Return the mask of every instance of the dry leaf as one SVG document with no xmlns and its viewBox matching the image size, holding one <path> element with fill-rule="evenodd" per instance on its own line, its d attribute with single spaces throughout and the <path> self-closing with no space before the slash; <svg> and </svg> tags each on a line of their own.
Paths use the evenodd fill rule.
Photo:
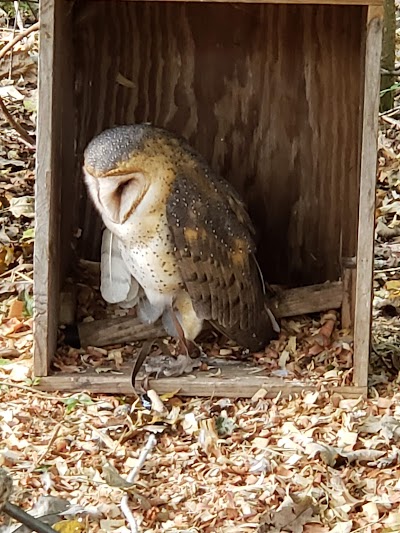
<svg viewBox="0 0 400 533">
<path fill-rule="evenodd" d="M 109 486 L 127 489 L 131 488 L 136 484 L 127 482 L 123 477 L 121 477 L 117 470 L 114 466 L 109 463 L 105 463 L 102 467 L 102 476 L 103 478 Z"/>
<path fill-rule="evenodd" d="M 291 497 L 287 496 L 282 504 L 278 508 L 276 511 L 267 513 L 261 517 L 259 533 L 266 533 L 271 531 L 278 532 L 282 531 L 296 533 L 302 533 L 306 523 L 311 521 L 314 513 L 314 507 L 312 503 L 312 498 L 308 496 L 295 503 Z"/>
<path fill-rule="evenodd" d="M 16 299 L 15 299 L 13 300 L 12 300 L 8 311 L 7 318 L 16 318 L 20 319 L 23 318 L 24 306 L 24 302 L 20 300 Z"/>
<path fill-rule="evenodd" d="M 109 463 L 105 463 L 102 468 L 102 476 L 108 485 L 112 487 L 117 487 L 127 491 L 138 499 L 143 507 L 148 510 L 151 506 L 147 498 L 146 498 L 133 488 L 137 484 L 133 483 L 130 483 L 120 476 L 118 472 L 114 466 Z"/>
<path fill-rule="evenodd" d="M 386 519 L 385 518 L 384 523 L 385 527 L 383 531 L 386 533 L 392 532 L 394 533 L 398 533 L 400 530 L 400 512 L 396 510 L 397 511 L 391 512 L 390 512 Z"/>
<path fill-rule="evenodd" d="M 333 467 L 336 463 L 339 454 L 337 450 L 333 447 L 325 444 L 312 442 L 307 444 L 305 448 L 306 455 L 307 453 L 310 458 L 314 458 L 317 454 L 322 459 L 324 463 L 328 465 Z"/>
<path fill-rule="evenodd" d="M 362 506 L 362 509 L 364 514 L 369 521 L 370 523 L 378 521 L 379 517 L 379 511 L 376 503 L 374 502 L 368 502 Z"/>
<path fill-rule="evenodd" d="M 164 414 L 168 413 L 168 410 L 155 390 L 151 389 L 147 390 L 147 395 L 151 402 L 151 409 L 158 413 Z"/>
<path fill-rule="evenodd" d="M 346 521 L 344 522 L 338 522 L 330 531 L 330 533 L 350 533 L 352 529 L 352 525 L 353 525 L 352 521 Z"/>
<path fill-rule="evenodd" d="M 10 203 L 9 209 L 14 217 L 18 218 L 22 216 L 29 218 L 34 218 L 35 215 L 34 208 L 35 210 L 34 197 L 30 196 L 25 196 L 21 197 L 11 198 Z"/>
</svg>

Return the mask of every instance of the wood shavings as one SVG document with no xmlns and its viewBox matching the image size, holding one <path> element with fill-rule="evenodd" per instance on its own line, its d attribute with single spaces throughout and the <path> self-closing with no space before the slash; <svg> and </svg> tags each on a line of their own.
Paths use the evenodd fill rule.
<svg viewBox="0 0 400 533">
<path fill-rule="evenodd" d="M 144 464 L 135 482 L 135 489 L 148 500 L 150 508 L 146 510 L 130 495 L 129 504 L 139 528 L 149 532 L 198 529 L 207 533 L 226 530 L 263 531 L 262 526 L 279 530 L 288 518 L 294 531 L 314 531 L 347 530 L 349 522 L 355 530 L 375 517 L 378 508 L 380 522 L 395 524 L 398 504 L 399 471 L 397 426 L 400 422 L 400 395 L 366 401 L 362 399 L 332 401 L 325 392 L 286 399 L 221 400 L 165 398 L 163 402 L 166 412 L 160 420 L 172 417 L 158 437 L 158 443 Z M 136 464 L 147 439 L 147 428 L 155 416 L 136 401 L 121 411 L 120 398 L 89 395 L 90 400 L 56 402 L 50 398 L 39 398 L 29 391 L 11 388 L 0 400 L 1 432 L 0 462 L 11 471 L 16 480 L 16 500 L 26 508 L 30 505 L 23 496 L 28 490 L 33 499 L 48 491 L 86 509 L 91 531 L 116 531 L 125 526 L 119 505 L 122 490 L 118 485 L 105 487 L 101 472 L 104 464 L 109 461 L 124 480 Z M 36 466 L 46 464 L 47 481 Z M 229 431 L 221 431 L 220 420 L 229 422 Z M 134 437 L 123 439 L 129 430 Z M 383 511 L 379 501 L 386 502 Z"/>
</svg>

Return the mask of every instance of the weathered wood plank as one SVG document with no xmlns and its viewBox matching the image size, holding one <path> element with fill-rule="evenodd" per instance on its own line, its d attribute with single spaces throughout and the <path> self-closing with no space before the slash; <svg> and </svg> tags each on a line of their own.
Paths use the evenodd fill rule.
<svg viewBox="0 0 400 533">
<path fill-rule="evenodd" d="M 374 5 L 378 6 L 383 5 L 383 0 L 235 0 L 235 3 L 249 3 L 272 4 L 293 4 L 302 5 L 317 4 L 322 5 L 326 4 L 331 5 Z M 207 0 L 208 3 L 226 3 L 228 0 Z M 204 0 L 183 0 L 186 2 L 204 2 Z M 163 1 L 182 2 L 182 0 L 158 0 Z M 140 0 L 127 0 L 130 1 L 142 1 Z"/>
<path fill-rule="evenodd" d="M 49 362 L 48 354 L 54 353 L 57 331 L 58 270 L 57 265 L 57 256 L 59 248 L 58 229 L 59 220 L 58 215 L 60 207 L 60 185 L 57 181 L 57 175 L 52 171 L 54 142 L 53 135 L 53 118 L 52 111 L 54 107 L 53 70 L 55 52 L 54 47 L 55 18 L 56 16 L 54 2 L 50 0 L 44 0 L 40 5 L 40 54 L 38 84 L 39 99 L 38 110 L 37 139 L 37 150 L 40 155 L 37 159 L 35 195 L 36 208 L 35 227 L 34 274 L 34 295 L 35 299 L 34 318 L 34 369 L 35 375 L 44 376 L 48 374 Z"/>
<path fill-rule="evenodd" d="M 366 386 L 368 381 L 368 366 L 370 346 L 372 310 L 372 298 L 375 200 L 377 153 L 378 114 L 380 90 L 380 64 L 383 20 L 383 8 L 369 8 L 368 13 L 365 58 L 365 72 L 361 171 L 358 230 L 357 263 L 354 338 L 354 382 L 356 386 Z"/>
<path fill-rule="evenodd" d="M 100 347 L 120 343 L 125 343 L 167 336 L 161 324 L 150 325 L 142 324 L 137 318 L 131 317 L 117 317 L 112 319 L 98 320 L 92 322 L 82 323 L 75 327 L 79 336 L 81 346 L 85 347 L 90 346 L 95 346 Z M 68 337 L 65 342 L 68 344 Z"/>
<path fill-rule="evenodd" d="M 34 268 L 34 295 L 35 299 L 34 322 L 34 367 L 35 375 L 42 376 L 47 375 L 50 361 L 50 355 L 55 351 L 58 327 L 60 272 L 67 265 L 65 251 L 70 252 L 70 241 L 68 233 L 61 240 L 61 226 L 65 228 L 70 226 L 70 221 L 65 218 L 61 224 L 61 214 L 71 210 L 71 203 L 68 191 L 67 177 L 71 181 L 71 164 L 74 152 L 74 115 L 72 103 L 73 87 L 71 27 L 71 4 L 64 0 L 43 0 L 40 4 L 40 49 L 38 85 L 39 98 L 37 134 L 37 159 L 35 197 L 36 202 Z"/>
<path fill-rule="evenodd" d="M 235 361 L 227 362 L 222 361 L 219 365 L 221 372 L 217 374 L 215 369 L 208 372 L 197 372 L 189 375 L 172 378 L 153 379 L 149 380 L 149 387 L 161 394 L 177 391 L 183 396 L 230 397 L 251 397 L 262 388 L 267 390 L 267 397 L 274 397 L 280 393 L 285 396 L 310 390 L 321 390 L 321 387 L 314 383 L 297 380 L 285 381 L 265 375 L 260 375 L 260 369 L 248 363 Z M 38 388 L 49 391 L 61 391 L 76 392 L 85 391 L 118 394 L 133 394 L 130 375 L 130 368 L 118 374 L 100 374 L 86 372 L 81 374 L 57 374 L 41 379 Z M 356 397 L 366 394 L 366 388 L 358 387 L 332 387 L 332 392 L 343 394 L 349 397 Z M 330 390 L 327 385 L 323 390 Z"/>
<path fill-rule="evenodd" d="M 337 309 L 342 306 L 343 298 L 343 283 L 339 281 L 337 282 L 326 282 L 328 283 L 285 290 L 281 292 L 275 300 L 270 306 L 275 315 L 280 318 L 312 313 L 332 309 Z"/>
<path fill-rule="evenodd" d="M 343 272 L 342 276 L 343 282 L 343 301 L 341 311 L 341 323 L 343 328 L 349 329 L 353 326 L 354 322 L 355 312 L 355 296 L 356 274 L 356 268 L 343 268 Z"/>
</svg>

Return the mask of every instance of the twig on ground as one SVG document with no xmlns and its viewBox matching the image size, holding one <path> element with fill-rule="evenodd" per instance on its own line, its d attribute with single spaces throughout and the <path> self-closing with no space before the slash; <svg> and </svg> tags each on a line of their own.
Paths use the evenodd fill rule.
<svg viewBox="0 0 400 533">
<path fill-rule="evenodd" d="M 15 45 L 16 44 L 21 40 L 26 37 L 31 33 L 39 29 L 40 25 L 39 21 L 17 35 L 6 45 L 0 50 L 0 60 L 11 50 L 12 50 Z"/>
<path fill-rule="evenodd" d="M 127 481 L 130 483 L 133 483 L 136 477 L 143 466 L 145 462 L 148 455 L 156 444 L 157 440 L 154 434 L 151 433 L 145 446 L 142 450 L 137 463 L 130 473 L 127 477 Z M 121 501 L 121 509 L 127 521 L 131 531 L 131 533 L 138 533 L 138 527 L 135 518 L 128 505 L 129 495 L 125 494 Z"/>
<path fill-rule="evenodd" d="M 62 423 L 60 421 L 56 426 L 47 445 L 45 449 L 36 460 L 36 465 L 40 465 L 41 462 L 44 458 L 46 456 L 57 437 L 61 427 L 62 427 Z"/>
<path fill-rule="evenodd" d="M 400 106 L 398 106 L 388 110 L 386 111 L 382 111 L 384 112 L 379 113 L 379 117 L 388 116 L 392 117 L 400 112 Z"/>
<path fill-rule="evenodd" d="M 380 119 L 384 121 L 395 127 L 400 129 L 400 121 L 399 121 L 387 116 L 381 116 Z"/>
<path fill-rule="evenodd" d="M 20 0 L 14 0 L 15 20 L 16 25 L 17 25 L 19 30 L 22 31 L 24 30 L 24 24 L 22 16 L 20 10 Z"/>
<path fill-rule="evenodd" d="M 64 397 L 53 396 L 39 390 L 35 388 L 20 384 L 21 383 L 15 383 L 11 381 L 5 380 L 1 380 L 0 383 L 0 387 L 5 386 L 13 387 L 16 388 L 30 392 L 36 395 L 45 399 L 54 400 L 59 401 L 57 402 L 63 403 L 67 397 L 68 396 Z"/>
<path fill-rule="evenodd" d="M 12 116 L 8 110 L 4 102 L 0 96 L 0 107 L 6 119 L 10 124 L 17 132 L 25 142 L 32 147 L 35 147 L 35 141 L 26 131 Z M 25 30 L 21 32 L 17 35 L 5 46 L 0 50 L 0 60 L 3 59 L 8 52 L 13 50 L 13 47 L 21 40 L 27 36 L 34 31 L 38 30 L 40 26 L 39 21 Z"/>
<path fill-rule="evenodd" d="M 379 273 L 392 272 L 396 271 L 400 271 L 400 267 L 390 267 L 392 268 L 378 269 L 374 270 L 375 275 L 376 274 Z"/>
<path fill-rule="evenodd" d="M 0 107 L 6 119 L 14 130 L 21 136 L 22 140 L 26 142 L 31 148 L 35 147 L 35 141 L 27 132 L 12 116 L 8 110 L 3 100 L 0 95 Z"/>
</svg>

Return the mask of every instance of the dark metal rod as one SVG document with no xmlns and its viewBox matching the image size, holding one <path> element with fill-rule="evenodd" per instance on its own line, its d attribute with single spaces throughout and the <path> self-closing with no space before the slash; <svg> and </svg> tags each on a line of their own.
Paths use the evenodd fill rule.
<svg viewBox="0 0 400 533">
<path fill-rule="evenodd" d="M 1 510 L 3 512 L 37 533 L 54 533 L 55 531 L 52 527 L 42 522 L 38 519 L 30 515 L 18 507 L 14 505 L 7 501 L 4 504 Z"/>
</svg>

